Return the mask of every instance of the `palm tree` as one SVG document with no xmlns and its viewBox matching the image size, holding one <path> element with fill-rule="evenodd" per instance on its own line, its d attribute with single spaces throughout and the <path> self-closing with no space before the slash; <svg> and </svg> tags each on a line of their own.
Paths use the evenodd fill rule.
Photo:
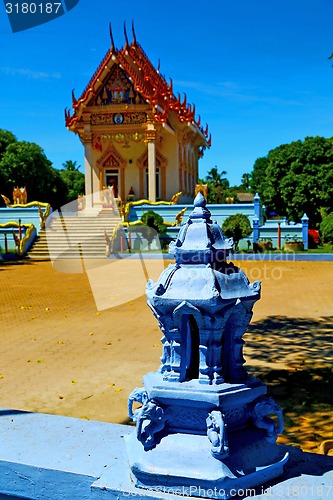
<svg viewBox="0 0 333 500">
<path fill-rule="evenodd" d="M 224 171 L 218 172 L 218 171 L 217 165 L 207 172 L 206 180 L 211 183 L 214 187 L 221 187 L 225 188 L 229 187 L 229 182 L 226 177 L 224 177 L 227 173 L 227 172 L 223 170 Z"/>
<path fill-rule="evenodd" d="M 67 161 L 63 163 L 64 170 L 69 171 L 79 171 L 81 167 L 80 164 L 78 167 L 77 165 L 77 161 L 67 160 Z"/>
<path fill-rule="evenodd" d="M 210 170 L 207 173 L 206 180 L 210 182 L 215 186 L 219 186 L 222 184 L 223 176 L 227 173 L 226 171 L 222 171 L 220 174 L 218 171 L 217 165 Z"/>
<path fill-rule="evenodd" d="M 244 173 L 242 176 L 241 183 L 241 187 L 247 189 L 249 189 L 250 188 L 251 174 L 247 173 Z"/>
<path fill-rule="evenodd" d="M 218 172 L 217 165 L 207 172 L 206 180 L 208 184 L 208 203 L 214 203 L 218 200 L 225 196 L 224 193 L 229 187 L 229 183 L 228 179 L 224 176 L 228 173 L 224 171 Z"/>
</svg>

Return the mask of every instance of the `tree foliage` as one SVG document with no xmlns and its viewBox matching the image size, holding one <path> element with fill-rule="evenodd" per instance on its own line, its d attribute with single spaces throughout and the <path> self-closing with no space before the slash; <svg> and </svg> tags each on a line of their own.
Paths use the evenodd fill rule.
<svg viewBox="0 0 333 500">
<path fill-rule="evenodd" d="M 245 173 L 242 175 L 240 188 L 247 190 L 249 190 L 251 181 L 251 174 L 249 173 Z"/>
<path fill-rule="evenodd" d="M 151 227 L 152 228 L 159 233 L 161 233 L 165 232 L 166 228 L 164 221 L 161 215 L 160 215 L 156 212 L 152 210 L 149 210 L 143 214 L 141 218 L 141 220 L 145 226 Z"/>
<path fill-rule="evenodd" d="M 51 163 L 45 155 L 41 147 L 34 143 L 23 141 L 11 140 L 12 133 L 1 135 L 10 139 L 1 157 L 0 164 L 1 193 L 11 199 L 14 186 L 22 187 L 26 185 L 28 196 L 28 200 L 32 201 L 49 202 L 53 208 L 61 206 L 67 202 L 67 187 L 60 175 L 59 171 L 53 168 Z"/>
<path fill-rule="evenodd" d="M 0 129 L 0 162 L 4 153 L 9 145 L 13 143 L 17 142 L 17 140 L 15 136 L 12 132 L 5 130 Z"/>
<path fill-rule="evenodd" d="M 80 167 L 81 166 L 77 166 L 76 161 L 69 160 L 62 164 L 64 168 L 60 171 L 60 175 L 62 179 L 65 183 L 67 187 L 68 192 L 67 201 L 70 202 L 76 200 L 80 194 L 84 194 L 85 190 L 85 177 L 83 173 L 79 171 Z"/>
<path fill-rule="evenodd" d="M 252 230 L 249 218 L 243 214 L 239 213 L 230 216 L 225 219 L 222 225 L 222 230 L 225 236 L 229 238 L 232 237 L 234 240 L 235 249 L 237 250 L 240 239 L 246 238 L 250 236 L 252 232 Z"/>
<path fill-rule="evenodd" d="M 298 141 L 282 145 L 270 151 L 266 157 L 257 159 L 254 166 L 251 178 L 251 188 L 260 194 L 262 203 L 266 205 L 268 211 L 274 211 L 296 222 L 300 221 L 304 213 L 308 215 L 311 225 L 317 224 L 321 219 L 321 210 L 325 209 L 329 212 L 333 210 L 333 138 L 307 137 L 302 141 Z"/>
<path fill-rule="evenodd" d="M 323 219 L 320 225 L 320 231 L 323 242 L 328 243 L 332 243 L 333 245 L 333 212 L 331 212 L 331 213 L 323 217 Z"/>
<path fill-rule="evenodd" d="M 81 167 L 79 164 L 78 166 L 76 161 L 68 160 L 63 163 L 63 165 L 64 169 L 62 170 L 69 171 L 79 171 Z"/>
<path fill-rule="evenodd" d="M 223 170 L 219 172 L 217 165 L 207 172 L 207 176 L 203 179 L 199 179 L 199 182 L 203 183 L 208 185 L 208 191 L 207 202 L 212 204 L 217 203 L 225 203 L 226 197 L 232 197 L 236 198 L 235 190 L 229 187 L 229 180 L 224 176 L 228 173 Z"/>
</svg>

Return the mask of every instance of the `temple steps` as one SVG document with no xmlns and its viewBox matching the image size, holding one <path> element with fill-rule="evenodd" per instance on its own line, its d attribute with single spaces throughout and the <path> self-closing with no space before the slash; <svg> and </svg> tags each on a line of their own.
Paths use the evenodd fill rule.
<svg viewBox="0 0 333 500">
<path fill-rule="evenodd" d="M 40 259 L 45 260 L 50 259 L 61 258 L 76 259 L 82 257 L 82 258 L 95 259 L 106 258 L 105 252 L 106 250 L 105 231 L 110 238 L 116 226 L 119 222 L 119 218 L 112 214 L 104 215 L 94 216 L 59 216 L 53 217 L 47 228 L 40 231 L 38 236 L 32 246 L 27 255 L 28 259 Z"/>
</svg>

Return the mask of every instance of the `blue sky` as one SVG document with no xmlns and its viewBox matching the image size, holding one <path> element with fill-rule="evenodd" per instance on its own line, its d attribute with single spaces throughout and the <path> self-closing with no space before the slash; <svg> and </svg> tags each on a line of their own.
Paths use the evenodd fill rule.
<svg viewBox="0 0 333 500">
<path fill-rule="evenodd" d="M 122 48 L 124 41 L 123 24 L 126 20 L 130 41 L 132 18 L 135 23 L 137 39 L 155 66 L 161 61 L 161 73 L 168 79 L 172 76 L 175 92 L 186 92 L 188 102 L 196 104 L 196 113 L 201 115 L 202 123 L 208 123 L 212 136 L 212 145 L 200 163 L 200 176 L 204 177 L 209 169 L 214 166 L 227 171 L 227 176 L 232 184 L 240 183 L 242 173 L 251 171 L 255 160 L 281 144 L 316 135 L 331 137 L 333 133 L 333 69 L 328 57 L 333 51 L 333 0 L 215 0 L 204 2 L 183 0 L 115 2 L 111 0 L 80 0 L 77 6 L 60 18 L 36 28 L 13 34 L 2 3 L 0 7 L 0 128 L 10 130 L 21 140 L 33 141 L 40 145 L 57 169 L 67 160 L 74 160 L 83 165 L 83 148 L 78 138 L 66 130 L 64 123 L 64 107 L 71 107 L 71 89 L 79 96 L 110 46 L 108 23 L 112 23 L 116 48 Z"/>
</svg>

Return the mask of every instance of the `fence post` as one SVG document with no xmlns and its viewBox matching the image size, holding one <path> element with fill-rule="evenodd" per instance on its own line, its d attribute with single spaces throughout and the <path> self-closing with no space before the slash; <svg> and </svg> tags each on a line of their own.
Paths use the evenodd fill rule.
<svg viewBox="0 0 333 500">
<path fill-rule="evenodd" d="M 8 233 L 4 232 L 4 236 L 5 250 L 6 255 L 8 252 L 8 241 L 7 234 Z"/>
<path fill-rule="evenodd" d="M 301 220 L 302 222 L 302 238 L 304 245 L 304 249 L 308 250 L 308 231 L 309 219 L 305 212 Z"/>
<path fill-rule="evenodd" d="M 254 217 L 253 220 L 253 243 L 254 245 L 258 243 L 259 237 L 259 231 L 260 221 L 258 217 Z"/>
<path fill-rule="evenodd" d="M 261 217 L 260 210 L 260 197 L 258 193 L 256 193 L 254 197 L 254 213 L 255 217 L 259 219 L 260 221 L 260 215 Z"/>
</svg>

